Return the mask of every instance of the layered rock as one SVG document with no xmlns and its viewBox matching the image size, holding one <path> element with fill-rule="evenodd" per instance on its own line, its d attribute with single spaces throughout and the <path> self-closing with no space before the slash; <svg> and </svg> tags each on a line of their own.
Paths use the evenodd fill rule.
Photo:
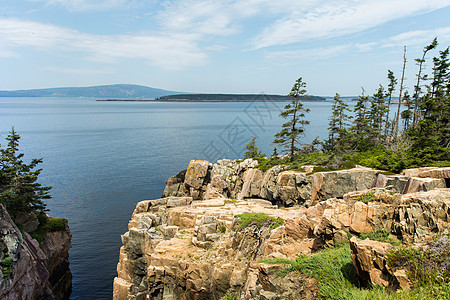
<svg viewBox="0 0 450 300">
<path fill-rule="evenodd" d="M 430 168 L 418 170 L 409 170 L 402 175 L 383 175 L 378 171 L 361 167 L 349 170 L 313 173 L 286 170 L 286 166 L 276 166 L 264 172 L 256 168 L 257 161 L 249 159 L 242 161 L 221 160 L 214 164 L 203 161 L 191 161 L 186 172 L 169 180 L 162 198 L 138 203 L 129 224 L 128 232 L 123 235 L 119 261 L 117 268 L 118 274 L 114 281 L 114 299 L 221 299 L 234 295 L 238 299 L 313 299 L 318 295 L 315 280 L 292 274 L 280 279 L 276 274 L 283 266 L 263 264 L 259 260 L 272 257 L 294 259 L 300 254 L 309 255 L 327 246 L 348 241 L 349 233 L 356 236 L 381 229 L 391 234 L 391 238 L 405 243 L 420 243 L 426 241 L 433 233 L 450 233 L 450 189 L 446 188 L 448 168 Z M 403 288 L 409 286 L 404 270 L 387 270 L 384 255 L 392 245 L 355 238 L 351 239 L 352 259 L 362 282 L 387 286 L 391 281 Z M 272 221 L 261 224 L 254 222 L 243 228 L 238 224 L 242 213 L 263 213 L 275 219 L 284 219 L 282 226 L 274 228 Z M 435 177 L 424 177 L 427 173 Z"/>
<path fill-rule="evenodd" d="M 332 198 L 307 208 L 301 207 L 279 209 L 269 201 L 258 199 L 243 200 L 219 198 L 200 201 L 195 201 L 190 197 L 171 197 L 140 202 L 137 206 L 129 225 L 129 231 L 122 236 L 123 245 L 118 266 L 118 276 L 114 282 L 114 299 L 138 299 L 147 297 L 154 299 L 222 299 L 226 295 L 235 295 L 240 299 L 282 299 L 295 299 L 311 296 L 307 291 L 314 287 L 314 281 L 298 276 L 296 280 L 276 277 L 274 272 L 283 266 L 259 264 L 260 259 L 271 257 L 294 259 L 301 253 L 308 255 L 326 246 L 346 241 L 348 231 L 356 235 L 382 228 L 404 242 L 421 242 L 434 232 L 449 232 L 450 208 L 450 189 L 443 189 L 404 195 L 396 194 L 383 189 L 374 189 L 374 200 L 366 203 L 357 200 L 367 191 L 352 192 L 341 198 Z M 359 275 L 368 282 L 386 285 L 388 281 L 383 254 L 392 246 L 370 241 L 359 242 L 355 237 L 352 241 L 353 259 Z M 263 213 L 274 218 L 284 218 L 284 225 L 273 229 L 269 223 L 262 226 L 253 223 L 242 229 L 239 225 L 239 213 Z"/>
<path fill-rule="evenodd" d="M 2 250 L 0 256 L 2 265 L 5 265 L 5 259 L 12 261 L 10 266 L 0 272 L 0 299 L 68 299 L 71 291 L 71 273 L 68 267 L 68 251 L 71 246 L 71 236 L 68 226 L 65 230 L 53 232 L 48 232 L 41 245 L 26 232 L 21 232 L 11 219 L 5 208 L 0 203 L 0 247 Z"/>
</svg>

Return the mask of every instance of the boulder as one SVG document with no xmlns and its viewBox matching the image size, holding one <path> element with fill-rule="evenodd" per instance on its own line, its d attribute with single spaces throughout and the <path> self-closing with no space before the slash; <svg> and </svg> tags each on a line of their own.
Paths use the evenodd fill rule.
<svg viewBox="0 0 450 300">
<path fill-rule="evenodd" d="M 368 168 L 361 167 L 348 170 L 325 172 L 320 172 L 313 174 L 312 187 L 311 206 L 318 202 L 331 198 L 342 198 L 348 192 L 366 190 L 375 186 L 378 171 Z"/>
<path fill-rule="evenodd" d="M 165 188 L 162 197 L 175 196 L 185 196 L 184 189 L 184 185 L 185 175 L 187 170 L 185 170 L 180 172 L 180 173 L 173 177 L 171 177 L 167 180 Z"/>
<path fill-rule="evenodd" d="M 213 199 L 219 197 L 223 197 L 227 198 L 233 196 L 234 198 L 234 188 L 235 182 L 233 170 L 233 161 L 229 160 L 220 160 L 212 166 L 210 183 L 207 185 L 206 192 L 204 198 L 205 200 L 209 199 Z"/>
<path fill-rule="evenodd" d="M 429 191 L 438 188 L 445 188 L 446 184 L 445 179 L 441 178 L 426 178 L 414 177 L 410 177 L 405 187 L 403 192 L 404 194 L 408 193 L 412 193 L 424 191 Z"/>
<path fill-rule="evenodd" d="M 271 201 L 274 200 L 274 195 L 276 192 L 277 184 L 277 180 L 278 174 L 286 167 L 282 165 L 278 165 L 271 168 L 264 173 L 264 176 L 261 185 L 261 190 L 260 197 L 264 199 L 267 199 Z"/>
<path fill-rule="evenodd" d="M 354 204 L 351 215 L 350 220 L 350 225 L 349 229 L 355 233 L 367 233 L 373 231 L 373 226 L 375 214 L 376 210 L 372 206 L 359 201 Z"/>
<path fill-rule="evenodd" d="M 393 247 L 393 246 L 387 243 L 384 243 L 367 239 L 365 240 L 361 240 L 354 236 L 350 240 L 351 255 L 354 267 L 359 277 L 367 284 L 375 285 L 378 284 L 385 287 L 389 285 L 389 281 L 390 275 L 386 268 L 385 253 Z"/>
<path fill-rule="evenodd" d="M 418 175 L 420 176 L 419 177 L 425 178 L 423 177 L 432 178 L 439 178 L 441 179 L 450 178 L 450 167 L 444 167 L 440 168 L 437 168 L 424 171 Z"/>
<path fill-rule="evenodd" d="M 244 172 L 242 189 L 240 193 L 238 198 L 241 199 L 249 197 L 259 197 L 259 196 L 261 192 L 261 187 L 263 179 L 263 173 L 261 170 L 257 169 L 248 169 L 248 170 Z"/>
<path fill-rule="evenodd" d="M 278 174 L 275 193 L 273 194 L 273 198 L 279 201 L 282 205 L 287 207 L 292 206 L 298 204 L 302 204 L 311 199 L 312 187 L 311 177 L 302 172 L 292 171 L 284 171 Z"/>
<path fill-rule="evenodd" d="M 209 166 L 209 162 L 208 162 L 204 160 L 192 160 L 189 164 L 185 174 L 185 182 L 184 180 L 185 185 L 186 185 L 195 189 L 200 189 L 204 184 L 208 174 Z"/>
</svg>

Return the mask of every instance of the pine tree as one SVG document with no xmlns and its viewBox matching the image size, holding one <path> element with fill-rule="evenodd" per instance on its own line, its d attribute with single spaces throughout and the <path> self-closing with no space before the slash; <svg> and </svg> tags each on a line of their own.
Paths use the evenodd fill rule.
<svg viewBox="0 0 450 300">
<path fill-rule="evenodd" d="M 388 78 L 389 80 L 387 98 L 388 96 L 388 101 L 387 108 L 385 124 L 385 130 L 384 135 L 387 136 L 388 134 L 388 129 L 390 125 L 389 118 L 391 101 L 392 99 L 392 95 L 395 89 L 395 85 L 397 84 L 397 80 L 394 75 L 394 73 L 390 70 L 388 70 Z"/>
<path fill-rule="evenodd" d="M 337 92 L 333 100 L 332 113 L 330 120 L 328 129 L 329 131 L 329 137 L 327 141 L 325 146 L 327 150 L 336 151 L 340 151 L 346 141 L 344 141 L 344 138 L 348 133 L 346 129 L 349 124 L 351 117 L 345 112 L 350 112 L 348 104 L 343 101 Z"/>
<path fill-rule="evenodd" d="M 298 150 L 297 144 L 300 144 L 299 137 L 304 135 L 304 127 L 309 124 L 309 121 L 305 120 L 305 113 L 309 112 L 309 109 L 305 109 L 300 101 L 300 97 L 306 94 L 306 83 L 303 82 L 301 77 L 296 80 L 296 81 L 289 94 L 287 95 L 291 97 L 291 102 L 284 107 L 285 110 L 279 115 L 288 120 L 289 121 L 282 125 L 282 130 L 275 135 L 274 143 L 282 145 L 290 154 L 290 160 L 293 161 L 293 156 Z"/>
<path fill-rule="evenodd" d="M 438 43 L 437 38 L 434 38 L 434 39 L 430 44 L 425 47 L 424 48 L 422 58 L 415 59 L 416 62 L 419 66 L 419 70 L 417 76 L 416 74 L 417 80 L 416 84 L 414 87 L 414 93 L 413 97 L 414 101 L 413 124 L 414 126 L 417 122 L 418 118 L 417 114 L 419 105 L 419 99 L 421 91 L 421 88 L 420 81 L 426 79 L 426 77 L 422 76 L 423 64 L 425 61 L 425 57 L 428 51 L 429 51 L 437 47 Z"/>
<path fill-rule="evenodd" d="M 246 143 L 245 149 L 248 151 L 245 151 L 243 158 L 245 159 L 250 158 L 254 158 L 259 157 L 262 155 L 259 149 L 256 145 L 256 137 L 254 136 L 253 135 L 249 143 L 247 145 Z"/>
<path fill-rule="evenodd" d="M 369 122 L 367 110 L 367 104 L 369 101 L 369 97 L 364 95 L 364 88 L 363 93 L 358 99 L 356 105 L 355 103 L 354 112 L 355 114 L 353 124 L 354 124 L 351 129 L 354 135 L 355 139 L 355 143 L 356 149 L 361 150 L 361 151 L 366 150 L 367 146 L 367 141 L 369 130 Z"/>
<path fill-rule="evenodd" d="M 380 85 L 376 93 L 372 97 L 370 101 L 371 105 L 368 118 L 370 123 L 370 135 L 375 144 L 378 144 L 381 136 L 382 129 L 384 117 L 387 112 L 385 101 L 386 94 L 383 86 Z"/>
<path fill-rule="evenodd" d="M 43 200 L 52 198 L 49 193 L 51 187 L 44 187 L 40 184 L 36 182 L 42 170 L 42 169 L 33 170 L 44 160 L 40 159 L 32 159 L 31 164 L 25 164 L 22 159 L 24 155 L 23 153 L 18 153 L 19 149 L 19 145 L 20 135 L 16 133 L 13 127 L 6 139 L 8 143 L 6 148 L 0 148 L 0 201 L 7 209 L 13 219 L 20 215 L 35 211 L 42 212 L 46 210 L 46 205 Z"/>
</svg>

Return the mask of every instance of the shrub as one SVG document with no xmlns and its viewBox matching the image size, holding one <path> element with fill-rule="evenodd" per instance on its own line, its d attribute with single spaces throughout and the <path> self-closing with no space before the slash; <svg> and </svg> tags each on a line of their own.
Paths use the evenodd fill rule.
<svg viewBox="0 0 450 300">
<path fill-rule="evenodd" d="M 61 218 L 45 217 L 44 219 L 42 216 L 38 216 L 38 220 L 40 221 L 39 227 L 33 232 L 29 234 L 41 244 L 43 241 L 45 237 L 48 232 L 60 231 L 65 229 L 68 224 L 68 223 L 67 219 Z M 41 222 L 42 219 L 43 222 Z"/>
<path fill-rule="evenodd" d="M 385 230 L 381 228 L 369 233 L 362 233 L 359 238 L 364 239 L 369 238 L 370 240 L 382 242 L 387 243 L 389 243 L 396 246 L 400 245 L 400 242 L 389 237 L 390 233 Z"/>
<path fill-rule="evenodd" d="M 415 287 L 426 287 L 446 284 L 446 285 L 450 283 L 450 240 L 446 235 L 429 244 L 429 249 L 407 247 L 403 247 L 396 250 L 391 251 L 386 254 L 387 265 L 391 268 L 403 268 L 407 269 L 407 276 L 413 283 Z"/>
<path fill-rule="evenodd" d="M 360 201 L 366 204 L 372 201 L 375 201 L 376 199 L 375 195 L 376 191 L 370 191 L 363 193 L 357 196 L 356 200 L 359 201 Z"/>
<path fill-rule="evenodd" d="M 49 232 L 50 231 L 60 231 L 65 229 L 68 224 L 68 223 L 67 219 L 61 218 L 55 218 L 51 217 L 49 218 L 47 224 Z"/>
<path fill-rule="evenodd" d="M 225 233 L 226 231 L 226 226 L 222 225 L 221 224 L 218 228 L 221 233 Z"/>
<path fill-rule="evenodd" d="M 256 224 L 259 228 L 267 224 L 270 228 L 271 230 L 276 228 L 284 224 L 284 219 L 271 217 L 266 214 L 262 213 L 245 213 L 236 215 L 239 219 L 238 220 L 239 225 L 238 230 L 245 228 L 252 224 Z"/>
</svg>

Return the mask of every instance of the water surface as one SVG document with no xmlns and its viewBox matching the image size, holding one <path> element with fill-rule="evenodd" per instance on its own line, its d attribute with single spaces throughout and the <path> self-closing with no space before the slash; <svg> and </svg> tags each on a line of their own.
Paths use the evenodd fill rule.
<svg viewBox="0 0 450 300">
<path fill-rule="evenodd" d="M 91 100 L 71 99 L 19 98 L 0 98 L 0 144 L 5 145 L 4 139 L 13 125 L 21 137 L 20 149 L 28 161 L 32 158 L 44 158 L 40 180 L 41 184 L 53 186 L 51 193 L 54 198 L 47 201 L 51 216 L 67 218 L 73 235 L 70 253 L 70 267 L 73 274 L 73 290 L 71 299 L 112 299 L 112 285 L 121 244 L 120 235 L 124 233 L 136 203 L 142 200 L 160 198 L 167 178 L 186 168 L 191 159 L 201 159 L 215 161 L 219 158 L 240 158 L 251 136 L 257 136 L 257 144 L 269 156 L 273 150 L 273 135 L 281 129 L 282 120 L 278 115 L 285 103 L 259 102 L 255 103 L 184 103 L 138 102 L 98 102 Z M 305 142 L 310 142 L 317 136 L 324 139 L 327 135 L 328 119 L 331 107 L 329 102 L 308 102 L 304 105 L 312 110 L 307 116 L 311 123 L 306 130 Z"/>
</svg>

